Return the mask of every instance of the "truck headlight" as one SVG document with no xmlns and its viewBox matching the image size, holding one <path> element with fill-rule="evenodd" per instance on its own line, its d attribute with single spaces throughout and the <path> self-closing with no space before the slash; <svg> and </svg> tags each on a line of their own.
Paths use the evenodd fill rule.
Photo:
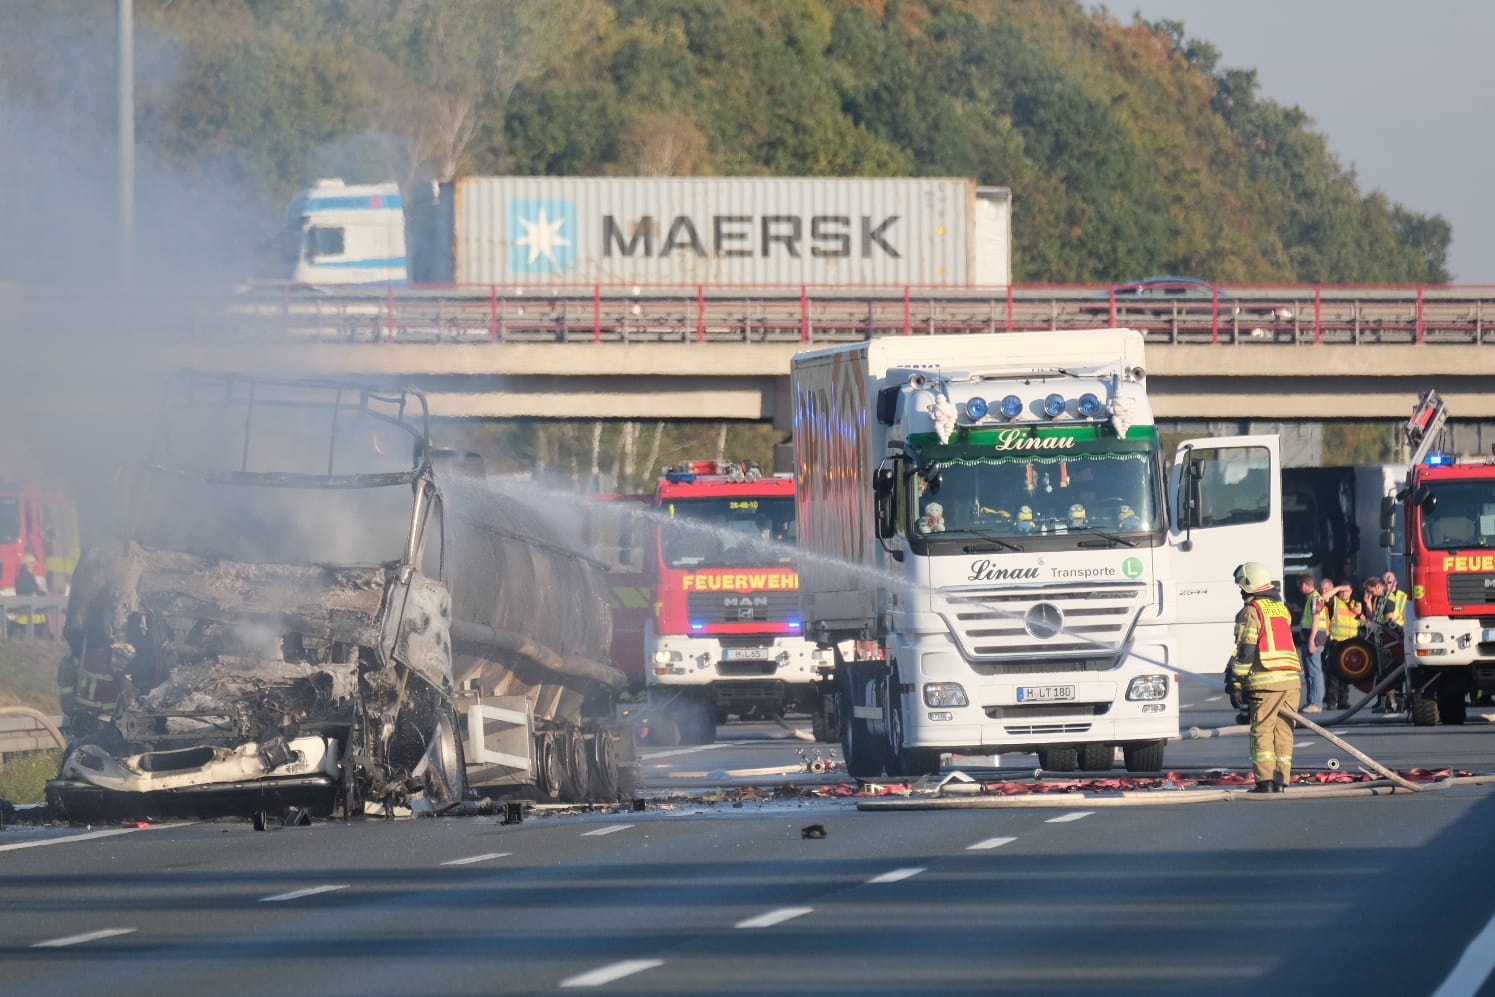
<svg viewBox="0 0 1495 997">
<path fill-rule="evenodd" d="M 962 686 L 957 683 L 929 683 L 924 686 L 923 694 L 925 703 L 928 707 L 964 707 L 970 705 L 967 696 Z"/>
<path fill-rule="evenodd" d="M 675 662 L 681 661 L 683 657 L 680 652 L 663 649 L 659 649 L 653 652 L 653 662 L 657 665 L 668 665 Z"/>
<path fill-rule="evenodd" d="M 1144 675 L 1133 678 L 1129 684 L 1125 698 L 1130 701 L 1154 701 L 1166 698 L 1168 690 L 1168 675 Z"/>
<path fill-rule="evenodd" d="M 1414 644 L 1417 646 L 1425 646 L 1433 644 L 1440 644 L 1444 642 L 1444 636 L 1441 632 L 1421 631 L 1417 631 L 1414 635 Z"/>
</svg>

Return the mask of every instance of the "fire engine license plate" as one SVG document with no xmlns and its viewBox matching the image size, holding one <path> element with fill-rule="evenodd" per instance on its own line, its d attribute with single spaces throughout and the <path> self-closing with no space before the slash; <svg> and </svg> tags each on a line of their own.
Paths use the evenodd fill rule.
<svg viewBox="0 0 1495 997">
<path fill-rule="evenodd" d="M 770 648 L 734 648 L 723 650 L 723 660 L 762 660 L 770 657 Z"/>
<path fill-rule="evenodd" d="M 1076 698 L 1076 688 L 1072 685 L 1056 685 L 1052 686 L 1017 687 L 1017 698 L 1019 702 L 1050 702 L 1071 701 Z"/>
</svg>

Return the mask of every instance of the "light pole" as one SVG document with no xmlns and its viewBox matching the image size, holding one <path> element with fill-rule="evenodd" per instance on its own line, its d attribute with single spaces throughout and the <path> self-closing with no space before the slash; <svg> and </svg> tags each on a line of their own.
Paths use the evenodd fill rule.
<svg viewBox="0 0 1495 997">
<path fill-rule="evenodd" d="M 125 286 L 134 282 L 135 209 L 134 198 L 134 166 L 133 25 L 133 0 L 117 0 L 118 21 L 117 28 L 118 106 L 117 110 L 118 154 L 118 278 Z"/>
</svg>

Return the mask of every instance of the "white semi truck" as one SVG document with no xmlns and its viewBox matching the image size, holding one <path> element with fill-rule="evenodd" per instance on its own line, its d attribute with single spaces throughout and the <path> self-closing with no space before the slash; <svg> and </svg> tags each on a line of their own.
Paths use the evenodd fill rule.
<svg viewBox="0 0 1495 997">
<path fill-rule="evenodd" d="M 793 362 L 801 598 L 806 635 L 826 646 L 859 648 L 853 659 L 836 661 L 837 718 L 849 771 L 856 777 L 933 774 L 947 753 L 1035 752 L 1046 770 L 1109 770 L 1119 745 L 1128 771 L 1159 771 L 1167 741 L 1179 735 L 1179 672 L 1218 678 L 1232 646 L 1232 623 L 1241 603 L 1231 572 L 1241 560 L 1261 560 L 1282 577 L 1279 447 L 1275 435 L 1194 440 L 1179 445 L 1170 476 L 1147 396 L 1143 337 L 1136 330 L 1111 330 L 887 338 L 797 354 Z"/>
</svg>

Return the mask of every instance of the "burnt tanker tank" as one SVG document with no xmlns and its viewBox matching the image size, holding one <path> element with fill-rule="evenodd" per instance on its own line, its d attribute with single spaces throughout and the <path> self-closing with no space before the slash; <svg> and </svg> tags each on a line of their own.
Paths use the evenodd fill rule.
<svg viewBox="0 0 1495 997">
<path fill-rule="evenodd" d="M 49 802 L 70 818 L 245 815 L 261 820 L 296 807 L 318 815 L 449 809 L 471 791 L 577 801 L 615 799 L 629 792 L 636 766 L 630 729 L 613 720 L 615 695 L 627 680 L 606 658 L 612 630 L 602 568 L 579 549 L 580 540 L 511 493 L 490 488 L 475 457 L 432 447 L 424 398 L 417 392 L 342 384 L 188 374 L 177 382 L 159 434 L 160 453 L 132 478 L 130 536 L 87 551 L 74 576 L 66 631 L 68 654 L 59 671 L 71 739 L 60 773 L 48 786 Z"/>
</svg>

